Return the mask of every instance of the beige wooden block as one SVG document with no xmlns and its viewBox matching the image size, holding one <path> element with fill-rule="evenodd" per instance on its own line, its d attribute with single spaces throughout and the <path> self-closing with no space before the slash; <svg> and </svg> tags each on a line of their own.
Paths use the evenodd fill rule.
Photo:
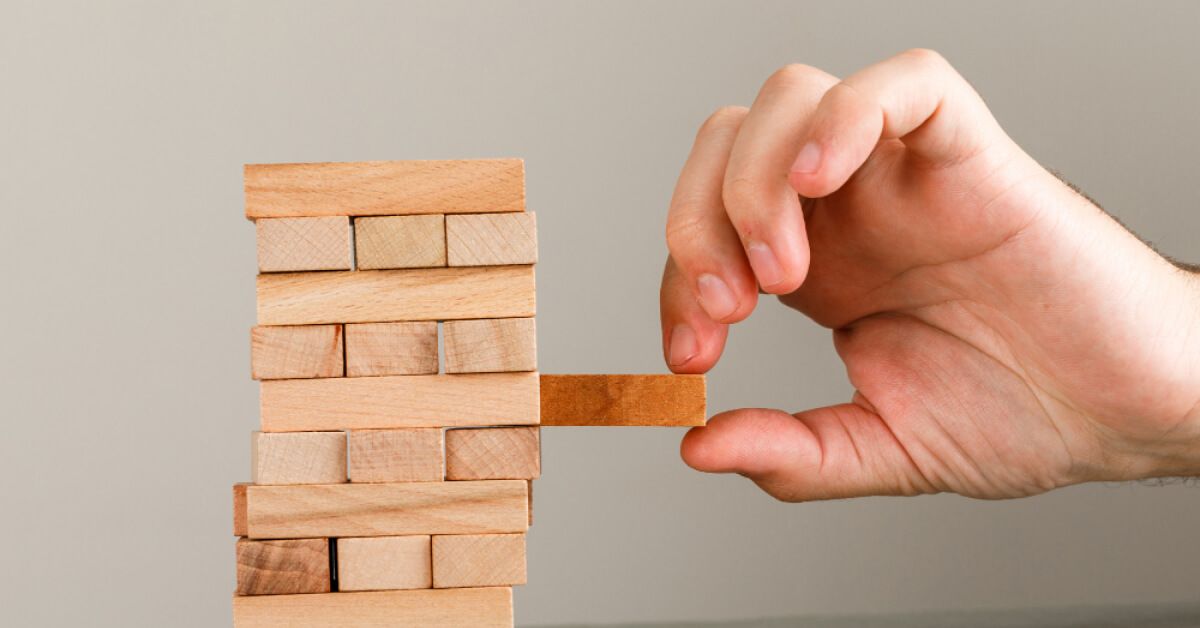
<svg viewBox="0 0 1200 628">
<path fill-rule="evenodd" d="M 261 385 L 261 424 L 263 430 L 273 432 L 497 425 L 534 425 L 538 423 L 539 402 L 537 373 L 493 373 L 489 374 L 429 375 L 263 381 Z"/>
<path fill-rule="evenodd" d="M 446 480 L 532 479 L 540 476 L 540 436 L 538 427 L 500 427 L 496 428 L 458 429 L 448 430 L 446 434 Z"/>
<path fill-rule="evenodd" d="M 407 482 L 440 481 L 444 479 L 444 456 L 443 431 L 439 428 L 420 428 L 416 429 L 376 430 L 356 430 L 349 432 L 349 478 L 351 482 Z"/>
<path fill-rule="evenodd" d="M 325 484 L 347 482 L 347 441 L 345 431 L 327 432 L 253 432 L 252 437 L 252 477 L 255 484 L 266 485 L 301 484 Z"/>
<path fill-rule="evenodd" d="M 256 221 L 256 233 L 259 271 L 264 273 L 275 272 L 333 270 L 347 270 L 351 268 L 350 219 L 344 216 L 326 217 L 261 219 Z"/>
<path fill-rule="evenodd" d="M 331 591 L 329 543 L 327 538 L 259 541 L 239 538 L 236 545 L 237 565 L 237 582 L 236 591 L 238 595 L 255 595 L 321 593 Z"/>
<path fill-rule="evenodd" d="M 464 319 L 483 318 L 528 317 L 535 314 L 535 282 L 533 266 L 505 266 L 501 267 L 383 270 L 341 272 L 260 274 L 257 278 L 258 323 L 264 325 L 280 325 Z"/>
<path fill-rule="evenodd" d="M 375 628 L 398 627 L 443 628 L 513 628 L 513 612 L 511 588 L 425 589 L 421 590 L 335 593 L 300 595 L 237 597 L 233 598 L 233 621 L 235 628 Z"/>
<path fill-rule="evenodd" d="M 246 488 L 247 537 L 252 538 L 284 538 L 394 536 L 421 534 L 456 534 L 524 532 L 528 524 L 527 484 L 519 479 L 469 482 L 422 482 L 383 484 L 357 483 L 317 485 L 250 486 Z"/>
<path fill-rule="evenodd" d="M 336 540 L 339 591 L 360 591 L 406 589 L 427 589 L 432 586 L 431 539 L 429 535 L 341 538 Z"/>
<path fill-rule="evenodd" d="M 361 217 L 354 220 L 356 267 L 361 270 L 436 267 L 447 266 L 445 222 L 442 214 L 430 215 Z"/>
<path fill-rule="evenodd" d="M 446 216 L 447 257 L 449 266 L 481 266 L 523 264 L 535 264 L 537 260 L 536 218 L 532 212 L 496 213 Z"/>
<path fill-rule="evenodd" d="M 432 540 L 433 572 L 433 587 L 438 588 L 489 586 L 506 586 L 526 583 L 526 549 L 525 534 L 482 534 L 478 535 L 435 535 Z"/>
<path fill-rule="evenodd" d="M 233 532 L 234 536 L 247 536 L 246 489 L 249 483 L 238 483 L 233 485 L 232 493 L 233 497 Z"/>
<path fill-rule="evenodd" d="M 343 337 L 341 325 L 304 325 L 300 326 L 256 326 L 251 331 L 251 346 L 252 376 L 255 380 L 327 377 L 339 377 L 343 375 Z"/>
<path fill-rule="evenodd" d="M 531 318 L 502 318 L 447 321 L 443 324 L 447 373 L 512 372 L 537 370 L 535 320 Z"/>
<path fill-rule="evenodd" d="M 439 370 L 437 321 L 419 321 L 413 322 L 349 324 L 345 326 L 345 345 L 346 375 L 350 377 L 396 375 L 436 374 Z"/>
<path fill-rule="evenodd" d="M 247 218 L 290 216 L 346 216 L 506 212 L 519 212 L 525 210 L 524 163 L 519 159 L 479 159 L 473 160 L 390 161 L 335 163 L 280 164 L 249 164 L 244 167 L 245 209 Z"/>
<path fill-rule="evenodd" d="M 699 426 L 706 424 L 706 385 L 704 375 L 541 375 L 541 425 L 552 426 Z"/>
</svg>

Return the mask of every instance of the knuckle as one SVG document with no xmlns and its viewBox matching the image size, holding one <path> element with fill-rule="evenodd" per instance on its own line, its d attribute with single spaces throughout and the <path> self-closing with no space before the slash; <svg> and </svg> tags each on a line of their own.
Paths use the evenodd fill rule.
<svg viewBox="0 0 1200 628">
<path fill-rule="evenodd" d="M 759 186 L 757 180 L 745 174 L 735 174 L 726 180 L 722 189 L 722 199 L 725 205 L 733 214 L 744 214 L 755 205 Z"/>
<path fill-rule="evenodd" d="M 738 127 L 748 112 L 747 107 L 735 106 L 722 106 L 714 111 L 704 122 L 699 129 L 697 136 L 700 137 Z"/>
<path fill-rule="evenodd" d="M 914 48 L 904 51 L 900 56 L 918 65 L 923 69 L 940 71 L 952 69 L 950 63 L 946 60 L 944 56 L 934 50 L 926 48 Z"/>
<path fill-rule="evenodd" d="M 666 241 L 671 257 L 678 263 L 689 257 L 688 252 L 700 242 L 705 232 L 705 226 L 697 212 L 684 211 L 680 216 L 669 218 L 666 230 Z M 687 201 L 682 204 L 686 207 Z"/>
<path fill-rule="evenodd" d="M 765 82 L 764 87 L 783 87 L 801 85 L 811 81 L 815 78 L 823 75 L 823 72 L 809 65 L 798 63 L 793 63 L 784 66 L 775 71 Z"/>
</svg>

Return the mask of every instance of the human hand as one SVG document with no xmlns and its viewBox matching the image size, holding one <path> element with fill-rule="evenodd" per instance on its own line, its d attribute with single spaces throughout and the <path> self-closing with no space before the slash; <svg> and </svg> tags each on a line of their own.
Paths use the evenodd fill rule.
<svg viewBox="0 0 1200 628">
<path fill-rule="evenodd" d="M 726 412 L 686 434 L 680 450 L 686 463 L 701 471 L 742 473 L 777 498 L 793 501 L 882 494 L 953 492 L 984 499 L 1024 496 L 1079 482 L 1200 474 L 1200 279 L 1164 259 L 1038 164 L 1007 137 L 974 90 L 936 53 L 914 49 L 840 80 L 810 66 L 787 66 L 769 77 L 751 108 L 721 108 L 701 128 L 673 195 L 667 229 L 668 258 L 661 293 L 664 352 L 672 371 L 690 373 L 709 371 L 723 350 L 729 324 L 743 320 L 755 309 L 759 287 L 829 329 L 856 392 L 849 403 L 791 414 L 762 408 Z"/>
</svg>

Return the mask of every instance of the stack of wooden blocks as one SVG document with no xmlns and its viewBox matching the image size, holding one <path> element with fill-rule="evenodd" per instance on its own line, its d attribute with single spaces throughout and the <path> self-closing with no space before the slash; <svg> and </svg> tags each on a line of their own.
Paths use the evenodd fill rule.
<svg viewBox="0 0 1200 628">
<path fill-rule="evenodd" d="M 255 221 L 258 247 L 257 325 L 251 333 L 253 378 L 261 381 L 261 431 L 253 433 L 253 483 L 234 488 L 237 571 L 235 626 L 512 626 L 511 586 L 526 583 L 526 532 L 531 520 L 531 487 L 540 472 L 539 397 L 535 336 L 535 215 L 525 211 L 524 166 L 520 160 L 445 161 L 254 165 L 245 167 L 246 215 Z"/>
</svg>

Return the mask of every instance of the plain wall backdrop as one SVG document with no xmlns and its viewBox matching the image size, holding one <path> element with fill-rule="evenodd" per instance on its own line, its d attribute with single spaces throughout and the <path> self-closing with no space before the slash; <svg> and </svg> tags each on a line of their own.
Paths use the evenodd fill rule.
<svg viewBox="0 0 1200 628">
<path fill-rule="evenodd" d="M 842 75 L 912 46 L 939 49 L 978 88 L 1008 132 L 1044 165 L 1060 171 L 1168 255 L 1200 262 L 1196 147 L 1200 145 L 1200 3 L 728 2 L 356 2 L 8 2 L 0 10 L 0 252 L 4 263 L 0 530 L 5 538 L 0 604 L 7 626 L 227 626 L 234 571 L 229 486 L 248 477 L 249 435 L 257 423 L 257 390 L 248 373 L 248 330 L 255 320 L 253 226 L 242 217 L 242 163 L 510 156 L 526 158 L 529 209 L 538 212 L 541 260 L 538 270 L 540 366 L 544 372 L 664 372 L 656 311 L 666 204 L 696 127 L 718 105 L 749 103 L 767 74 L 788 62 L 803 61 Z M 986 502 L 948 496 L 785 505 L 774 501 L 743 479 L 692 473 L 677 458 L 680 430 L 550 428 L 544 431 L 544 475 L 536 484 L 528 584 L 515 594 L 518 624 L 593 622 L 1198 600 L 1200 596 L 1200 487 L 1092 484 L 1020 501 Z M 711 411 L 749 405 L 800 409 L 848 399 L 851 393 L 826 331 L 767 299 L 749 322 L 736 327 L 723 362 L 709 376 Z"/>
</svg>

